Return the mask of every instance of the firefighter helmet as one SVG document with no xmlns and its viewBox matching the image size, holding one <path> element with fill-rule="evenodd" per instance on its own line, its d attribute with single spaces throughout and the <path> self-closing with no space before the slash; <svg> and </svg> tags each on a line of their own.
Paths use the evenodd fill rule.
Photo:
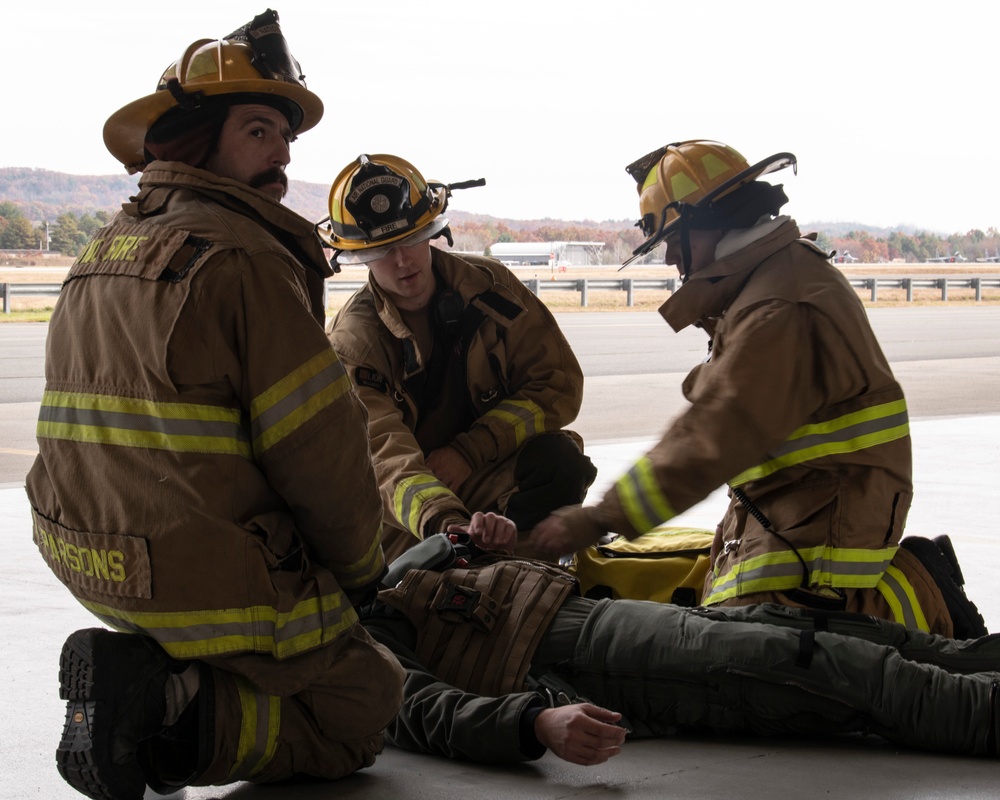
<svg viewBox="0 0 1000 800">
<path fill-rule="evenodd" d="M 642 218 L 637 223 L 646 238 L 626 264 L 652 250 L 684 221 L 692 228 L 724 228 L 729 221 L 719 205 L 720 201 L 763 175 L 789 166 L 796 167 L 796 157 L 789 153 L 778 153 L 751 166 L 743 156 L 733 148 L 718 142 L 706 140 L 690 140 L 670 144 L 644 156 L 626 167 L 626 171 L 636 180 Z"/>
<path fill-rule="evenodd" d="M 109 117 L 104 127 L 104 140 L 109 151 L 132 173 L 145 168 L 144 140 L 151 127 L 171 109 L 193 110 L 204 106 L 206 98 L 220 98 L 229 101 L 259 102 L 279 107 L 289 119 L 293 133 L 300 133 L 315 126 L 323 115 L 323 104 L 319 97 L 307 89 L 299 64 L 290 54 L 279 26 L 277 12 L 269 10 L 221 40 L 201 39 L 188 46 L 181 57 L 164 71 L 154 93 L 127 104 Z"/>
<path fill-rule="evenodd" d="M 329 215 L 316 226 L 325 243 L 336 251 L 336 261 L 340 264 L 358 264 L 378 260 L 396 246 L 409 246 L 444 234 L 451 241 L 448 218 L 442 217 L 453 189 L 485 184 L 483 179 L 448 185 L 426 180 L 414 166 L 404 159 L 388 154 L 363 154 L 342 170 L 332 184 L 329 199 Z"/>
</svg>

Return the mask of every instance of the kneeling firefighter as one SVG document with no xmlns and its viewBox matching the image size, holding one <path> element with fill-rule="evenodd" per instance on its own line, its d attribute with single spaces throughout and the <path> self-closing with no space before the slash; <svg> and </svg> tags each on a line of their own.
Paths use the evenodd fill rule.
<svg viewBox="0 0 1000 800">
<path fill-rule="evenodd" d="M 985 632 L 981 617 L 965 597 L 950 542 L 901 537 L 912 496 L 910 436 L 905 398 L 877 341 L 857 294 L 829 258 L 781 209 L 787 201 L 783 188 L 760 177 L 797 164 L 792 153 L 779 153 L 752 165 L 735 149 L 715 141 L 691 140 L 663 146 L 626 167 L 637 182 L 644 239 L 629 262 L 666 242 L 666 262 L 677 266 L 683 283 L 659 310 L 676 332 L 695 324 L 709 335 L 708 355 L 682 383 L 690 407 L 668 427 L 659 443 L 637 461 L 592 508 L 565 509 L 539 524 L 531 539 L 548 554 L 576 551 L 610 530 L 634 539 L 697 503 L 723 483 L 729 485 L 730 504 L 717 530 L 702 602 L 710 606 L 774 603 L 826 610 L 866 613 L 946 636 L 974 636 Z"/>
<path fill-rule="evenodd" d="M 370 282 L 349 300 L 329 327 L 329 337 L 348 370 L 368 411 L 371 443 L 385 509 L 383 540 L 389 561 L 430 535 L 468 522 L 474 512 L 499 512 L 512 520 L 525 539 L 533 525 L 559 506 L 582 502 L 596 472 L 577 434 L 566 429 L 579 413 L 583 390 L 583 371 L 553 316 L 511 271 L 494 259 L 430 246 L 434 238 L 452 239 L 445 212 L 452 190 L 483 184 L 484 180 L 448 185 L 426 180 L 413 165 L 395 155 L 363 155 L 343 169 L 330 190 L 330 217 L 319 226 L 339 265 L 365 264 Z M 509 542 L 523 554 L 525 542 Z"/>
</svg>

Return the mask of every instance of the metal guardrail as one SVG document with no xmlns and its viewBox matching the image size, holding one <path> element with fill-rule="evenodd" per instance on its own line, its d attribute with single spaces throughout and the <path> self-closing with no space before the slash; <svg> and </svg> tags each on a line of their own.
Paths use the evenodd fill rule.
<svg viewBox="0 0 1000 800">
<path fill-rule="evenodd" d="M 538 297 L 542 291 L 575 291 L 581 294 L 581 307 L 588 307 L 588 291 L 593 290 L 602 290 L 623 291 L 627 292 L 626 303 L 628 307 L 634 306 L 634 293 L 638 290 L 651 290 L 666 291 L 671 294 L 677 289 L 678 278 L 656 279 L 598 279 L 544 280 L 535 278 L 522 281 Z"/>
<path fill-rule="evenodd" d="M 982 288 L 987 287 L 1000 287 L 1000 275 L 988 276 L 956 276 L 884 277 L 863 277 L 847 278 L 854 288 L 870 291 L 870 302 L 877 302 L 879 288 L 906 290 L 906 302 L 912 302 L 914 289 L 927 288 L 940 290 L 942 301 L 948 301 L 948 288 L 970 288 L 975 290 L 975 301 L 982 301 Z"/>
<path fill-rule="evenodd" d="M 976 302 L 981 301 L 984 288 L 1000 288 L 1000 274 L 981 276 L 886 276 L 848 277 L 849 284 L 856 289 L 869 292 L 870 302 L 877 302 L 879 289 L 902 289 L 906 291 L 906 301 L 912 303 L 915 289 L 938 289 L 941 301 L 947 301 L 949 289 L 974 289 Z M 588 307 L 588 292 L 593 291 L 625 291 L 627 307 L 634 305 L 636 291 L 651 290 L 672 293 L 678 288 L 678 278 L 654 279 L 588 279 L 548 280 L 533 278 L 522 281 L 537 297 L 543 292 L 570 291 L 579 293 L 582 307 Z M 3 313 L 10 313 L 12 296 L 59 296 L 62 283 L 0 283 L 0 292 L 3 298 Z M 367 281 L 329 279 L 324 284 L 324 303 L 328 306 L 331 292 L 354 292 L 366 285 Z"/>
<path fill-rule="evenodd" d="M 3 313 L 11 313 L 11 299 L 15 296 L 28 296 L 32 297 L 47 296 L 59 297 L 63 283 L 0 283 L 0 292 L 3 298 Z"/>
</svg>

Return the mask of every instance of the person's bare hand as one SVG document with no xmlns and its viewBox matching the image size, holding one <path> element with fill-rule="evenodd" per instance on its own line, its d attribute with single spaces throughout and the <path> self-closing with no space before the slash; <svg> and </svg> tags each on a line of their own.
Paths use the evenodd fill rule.
<svg viewBox="0 0 1000 800">
<path fill-rule="evenodd" d="M 451 491 L 456 492 L 472 472 L 472 467 L 458 451 L 451 447 L 446 446 L 432 451 L 425 459 L 425 463 L 438 479 L 448 487 Z"/>
<path fill-rule="evenodd" d="M 554 561 L 564 556 L 572 554 L 596 542 L 603 533 L 586 522 L 577 508 L 567 513 L 556 513 L 539 522 L 532 530 L 529 542 L 536 548 Z"/>
<path fill-rule="evenodd" d="M 475 512 L 468 524 L 452 524 L 448 526 L 448 532 L 467 532 L 472 538 L 475 545 L 481 549 L 497 552 L 512 553 L 517 540 L 517 530 L 516 525 L 512 520 L 493 512 Z"/>
<path fill-rule="evenodd" d="M 538 741 L 559 757 L 571 763 L 588 766 L 603 763 L 621 752 L 621 746 L 625 739 L 626 730 L 614 724 L 621 720 L 621 714 L 587 703 L 543 709 L 535 719 L 534 728 Z"/>
</svg>

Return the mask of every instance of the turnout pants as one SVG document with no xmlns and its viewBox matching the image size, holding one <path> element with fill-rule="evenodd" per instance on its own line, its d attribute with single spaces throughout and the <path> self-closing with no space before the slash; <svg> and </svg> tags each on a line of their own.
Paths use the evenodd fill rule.
<svg viewBox="0 0 1000 800">
<path fill-rule="evenodd" d="M 301 681 L 293 663 L 287 664 L 289 685 L 294 693 L 280 693 L 281 675 L 269 662 L 266 690 L 236 669 L 249 665 L 245 672 L 253 674 L 253 655 L 234 660 L 216 659 L 211 660 L 214 689 L 214 746 L 209 767 L 192 783 L 196 785 L 224 784 L 245 780 L 261 783 L 277 781 L 300 775 L 337 779 L 372 764 L 383 746 L 383 730 L 400 707 L 404 673 L 393 655 L 357 625 L 350 640 L 329 667 L 320 670 L 306 686 L 292 685 Z"/>
<path fill-rule="evenodd" d="M 913 554 L 904 549 L 899 549 L 892 559 L 892 567 L 896 569 L 905 586 L 896 581 L 883 579 L 878 588 L 842 590 L 844 596 L 843 611 L 861 614 L 867 614 L 919 628 L 947 637 L 955 636 L 952 619 L 940 590 L 927 570 Z M 810 598 L 809 592 L 792 592 L 773 591 L 746 594 L 720 603 L 717 607 L 730 607 L 776 603 L 797 608 L 817 608 L 823 600 L 817 597 Z M 706 590 L 711 583 L 711 570 L 707 578 Z"/>
<path fill-rule="evenodd" d="M 959 641 L 908 629 L 898 624 L 859 615 L 818 613 L 770 605 L 734 608 L 690 609 L 642 601 L 599 601 L 589 609 L 575 598 L 561 610 L 537 653 L 533 672 L 552 672 L 574 687 L 580 697 L 623 714 L 637 736 L 659 736 L 685 729 L 782 735 L 872 732 L 903 745 L 941 752 L 996 755 L 996 695 L 1000 677 L 1000 637 Z"/>
</svg>

